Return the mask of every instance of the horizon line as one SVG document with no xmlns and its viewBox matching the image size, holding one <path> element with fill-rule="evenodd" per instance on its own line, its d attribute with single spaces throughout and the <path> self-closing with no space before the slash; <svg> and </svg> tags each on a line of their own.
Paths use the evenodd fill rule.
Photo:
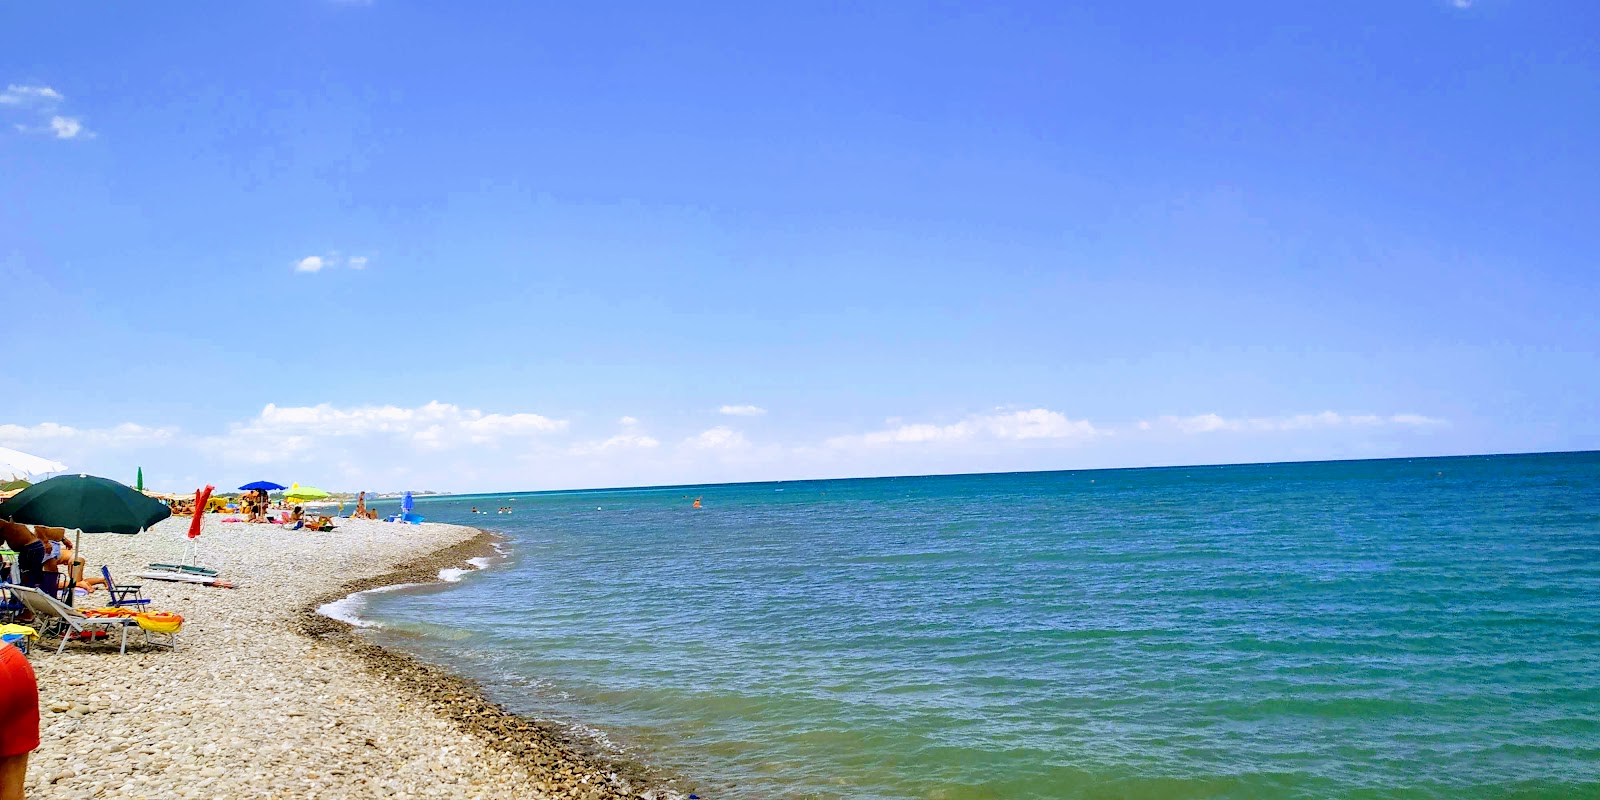
<svg viewBox="0 0 1600 800">
<path fill-rule="evenodd" d="M 1490 453 L 1464 453 L 1383 457 L 1379 458 L 1346 458 L 1268 461 L 1157 464 L 1134 466 L 1002 471 L 990 472 L 959 472 L 894 475 L 866 475 L 831 477 L 816 477 L 704 483 L 658 484 L 643 485 L 481 492 L 431 492 L 427 497 L 463 497 L 511 494 L 548 494 L 623 491 L 637 491 L 833 481 L 877 480 L 1005 475 L 1041 475 L 1059 473 L 1137 471 L 1163 469 L 1301 465 L 1316 464 L 1452 459 L 1457 458 L 1489 458 L 1550 455 L 1600 454 L 1600 449 L 1529 451 Z"/>
</svg>

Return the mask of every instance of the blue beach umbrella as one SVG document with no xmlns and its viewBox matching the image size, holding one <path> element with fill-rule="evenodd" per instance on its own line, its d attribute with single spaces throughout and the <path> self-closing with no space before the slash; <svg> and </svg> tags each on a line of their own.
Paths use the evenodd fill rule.
<svg viewBox="0 0 1600 800">
<path fill-rule="evenodd" d="M 239 487 L 240 490 L 257 490 L 274 491 L 286 489 L 286 486 L 268 481 L 257 481 Z"/>
</svg>

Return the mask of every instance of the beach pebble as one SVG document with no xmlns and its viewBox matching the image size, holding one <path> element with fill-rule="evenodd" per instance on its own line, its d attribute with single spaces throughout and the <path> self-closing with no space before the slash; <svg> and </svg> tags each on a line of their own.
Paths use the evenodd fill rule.
<svg viewBox="0 0 1600 800">
<path fill-rule="evenodd" d="M 234 590 L 140 580 L 153 609 L 179 612 L 186 618 L 178 649 L 146 644 L 141 631 L 130 632 L 127 654 L 118 653 L 119 641 L 73 642 L 60 655 L 42 645 L 30 655 L 48 710 L 26 780 L 25 797 L 53 800 L 120 798 L 386 798 L 634 798 L 651 796 L 551 743 L 536 726 L 503 713 L 459 681 L 447 682 L 403 656 L 372 647 L 337 622 L 304 613 L 306 605 L 352 582 L 375 579 L 404 566 L 432 573 L 464 562 L 429 563 L 437 551 L 478 538 L 476 530 L 444 525 L 397 526 L 373 521 L 342 520 L 323 546 L 308 546 L 263 526 L 223 525 L 208 516 L 199 544 L 201 560 L 223 568 L 223 577 L 240 585 Z M 169 518 L 140 536 L 84 538 L 84 553 L 92 565 L 105 564 L 118 576 L 144 571 L 146 563 L 182 560 L 189 520 Z M 663 790 L 654 797 L 683 797 Z"/>
</svg>

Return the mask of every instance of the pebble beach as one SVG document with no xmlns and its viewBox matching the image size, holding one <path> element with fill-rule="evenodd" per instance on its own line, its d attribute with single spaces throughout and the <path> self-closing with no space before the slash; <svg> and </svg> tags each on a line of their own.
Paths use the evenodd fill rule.
<svg viewBox="0 0 1600 800">
<path fill-rule="evenodd" d="M 578 752 L 553 726 L 509 714 L 481 696 L 474 685 L 407 656 L 366 643 L 347 624 L 316 614 L 318 606 L 357 591 L 384 585 L 435 581 L 441 571 L 493 553 L 491 535 L 467 527 L 341 519 L 331 532 L 286 531 L 270 525 L 223 524 L 219 515 L 208 515 L 200 542 L 200 559 L 238 587 L 230 589 L 134 578 L 150 562 L 176 563 L 183 554 L 189 518 L 170 518 L 140 536 L 84 535 L 81 548 L 92 575 L 107 564 L 121 583 L 140 583 L 152 609 L 177 612 L 186 618 L 176 650 L 132 636 L 126 655 L 113 643 L 71 642 L 57 655 L 54 639 L 36 644 L 29 656 L 39 677 L 43 741 L 29 763 L 27 797 L 72 800 L 99 798 L 639 798 L 661 800 L 683 796 L 669 788 L 650 788 L 646 774 Z M 77 600 L 83 609 L 106 604 L 104 590 Z"/>
</svg>

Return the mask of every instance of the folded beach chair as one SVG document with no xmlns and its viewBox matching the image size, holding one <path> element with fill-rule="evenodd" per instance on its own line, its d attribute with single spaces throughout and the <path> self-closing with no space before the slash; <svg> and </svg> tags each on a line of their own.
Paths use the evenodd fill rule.
<svg viewBox="0 0 1600 800">
<path fill-rule="evenodd" d="M 32 611 L 39 622 L 53 621 L 65 629 L 60 632 L 60 643 L 56 652 L 62 652 L 67 642 L 73 638 L 73 634 L 80 634 L 79 638 L 90 641 L 94 632 L 121 629 L 121 653 L 125 654 L 129 627 L 142 631 L 136 619 L 129 617 L 88 617 L 35 588 L 6 584 L 2 588 L 11 591 Z M 152 642 L 146 632 L 145 640 L 148 645 Z"/>
<path fill-rule="evenodd" d="M 111 596 L 110 606 L 117 607 L 149 604 L 149 600 L 142 597 L 141 585 L 126 585 L 118 586 L 113 582 L 109 568 L 102 565 L 102 574 L 106 582 L 107 589 Z"/>
</svg>

